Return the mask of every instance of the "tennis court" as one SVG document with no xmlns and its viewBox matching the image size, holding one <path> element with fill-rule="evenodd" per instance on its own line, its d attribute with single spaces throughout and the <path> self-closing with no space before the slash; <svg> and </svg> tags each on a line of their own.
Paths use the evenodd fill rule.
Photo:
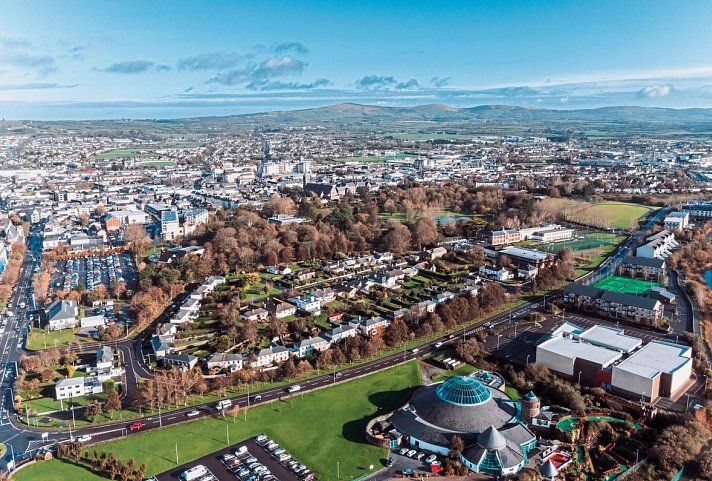
<svg viewBox="0 0 712 481">
<path fill-rule="evenodd" d="M 611 276 L 593 284 L 594 287 L 610 291 L 638 295 L 644 294 L 652 288 L 662 284 L 654 281 L 649 281 L 618 276 Z"/>
</svg>

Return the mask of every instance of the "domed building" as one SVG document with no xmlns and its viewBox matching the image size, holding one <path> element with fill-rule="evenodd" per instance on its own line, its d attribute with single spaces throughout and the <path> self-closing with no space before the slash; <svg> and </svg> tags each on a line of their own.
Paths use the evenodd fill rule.
<svg viewBox="0 0 712 481">
<path fill-rule="evenodd" d="M 464 442 L 465 448 L 461 455 L 461 462 L 473 471 L 497 475 L 509 475 L 519 472 L 528 462 L 528 453 L 536 446 L 536 436 L 520 421 L 521 405 L 499 390 L 485 385 L 473 377 L 451 377 L 442 383 L 420 388 L 413 395 L 409 403 L 392 413 L 390 422 L 398 432 L 405 436 L 411 446 L 443 455 L 448 455 L 451 439 L 457 434 Z"/>
</svg>

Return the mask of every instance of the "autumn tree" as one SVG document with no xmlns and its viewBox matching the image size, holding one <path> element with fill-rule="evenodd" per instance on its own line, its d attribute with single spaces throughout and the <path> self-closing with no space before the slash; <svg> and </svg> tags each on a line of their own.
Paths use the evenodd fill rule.
<svg viewBox="0 0 712 481">
<path fill-rule="evenodd" d="M 411 230 L 413 246 L 419 250 L 426 246 L 433 244 L 438 238 L 438 230 L 436 225 L 432 218 L 428 217 L 420 217 L 413 225 Z"/>
<path fill-rule="evenodd" d="M 111 389 L 108 394 L 107 400 L 104 405 L 104 409 L 110 416 L 113 420 L 113 413 L 117 411 L 121 410 L 121 401 L 118 393 L 115 389 Z"/>
</svg>

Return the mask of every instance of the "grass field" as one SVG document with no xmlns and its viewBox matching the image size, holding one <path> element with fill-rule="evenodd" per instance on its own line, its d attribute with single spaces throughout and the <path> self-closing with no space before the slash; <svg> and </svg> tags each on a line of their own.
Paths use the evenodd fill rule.
<svg viewBox="0 0 712 481">
<path fill-rule="evenodd" d="M 96 153 L 94 157 L 98 159 L 106 159 L 126 157 L 135 157 L 150 156 L 155 155 L 154 151 L 147 149 L 115 149 L 109 151 L 97 154 Z"/>
<path fill-rule="evenodd" d="M 369 465 L 381 466 L 387 451 L 370 445 L 364 441 L 365 424 L 375 415 L 388 412 L 404 404 L 421 381 L 417 362 L 410 363 L 326 389 L 295 396 L 293 401 L 286 400 L 251 409 L 244 420 L 242 413 L 236 418 L 210 418 L 137 435 L 97 446 L 97 450 L 105 450 L 124 460 L 134 457 L 137 464 L 147 463 L 149 474 L 157 474 L 175 467 L 175 446 L 177 441 L 181 464 L 226 447 L 228 433 L 232 444 L 262 432 L 273 438 L 295 458 L 307 465 L 321 481 L 337 481 L 336 462 L 340 462 L 340 479 L 354 478 L 367 474 Z M 104 479 L 87 472 L 84 468 L 55 460 L 29 467 L 16 474 L 15 481 L 32 481 L 42 479 L 57 481 L 97 481 Z"/>
<path fill-rule="evenodd" d="M 611 276 L 592 285 L 601 289 L 616 292 L 639 295 L 646 293 L 652 287 L 660 286 L 661 284 L 657 282 L 618 276 Z"/>
<path fill-rule="evenodd" d="M 590 249 L 605 246 L 616 245 L 626 239 L 626 236 L 607 233 L 591 233 L 582 235 L 584 237 L 560 242 L 545 244 L 540 244 L 539 247 L 543 250 L 556 253 L 566 248 L 576 251 Z"/>
<path fill-rule="evenodd" d="M 635 225 L 638 220 L 653 208 L 644 205 L 620 202 L 606 201 L 594 205 L 592 209 L 598 211 L 607 216 L 611 227 L 625 229 L 629 228 Z"/>
<path fill-rule="evenodd" d="M 67 346 L 71 344 L 95 342 L 94 340 L 84 337 L 75 335 L 73 329 L 66 329 L 47 332 L 43 329 L 33 328 L 32 332 L 29 334 L 26 345 L 26 349 L 34 351 L 41 350 L 46 348 L 61 347 Z"/>
</svg>

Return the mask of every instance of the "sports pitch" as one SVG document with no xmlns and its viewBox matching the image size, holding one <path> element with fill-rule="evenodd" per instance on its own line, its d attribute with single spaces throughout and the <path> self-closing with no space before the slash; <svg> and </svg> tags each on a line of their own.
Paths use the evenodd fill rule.
<svg viewBox="0 0 712 481">
<path fill-rule="evenodd" d="M 661 283 L 656 282 L 617 276 L 612 276 L 593 284 L 594 287 L 610 291 L 638 295 L 644 294 L 653 287 L 660 286 Z"/>
</svg>

